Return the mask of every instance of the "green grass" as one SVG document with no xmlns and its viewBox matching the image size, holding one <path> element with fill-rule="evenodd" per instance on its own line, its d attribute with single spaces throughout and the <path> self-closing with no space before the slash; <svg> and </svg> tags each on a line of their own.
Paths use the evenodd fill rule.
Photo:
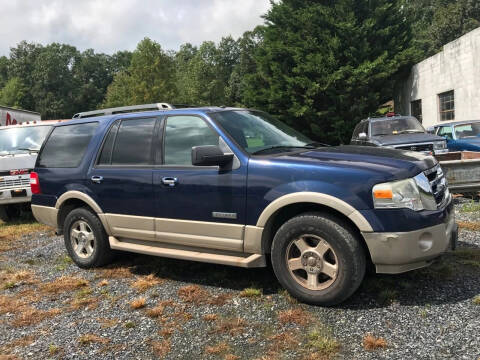
<svg viewBox="0 0 480 360">
<path fill-rule="evenodd" d="M 463 204 L 459 211 L 463 213 L 475 212 L 480 211 L 480 202 L 474 201 L 473 200 L 469 202 L 464 204 Z"/>
<path fill-rule="evenodd" d="M 472 300 L 473 304 L 478 305 L 480 305 L 480 295 L 475 296 Z"/>
<path fill-rule="evenodd" d="M 124 326 L 125 328 L 130 329 L 135 327 L 136 326 L 134 322 L 130 321 L 129 321 L 125 323 Z"/>
<path fill-rule="evenodd" d="M 468 265 L 476 267 L 480 267 L 480 249 L 459 249 L 454 252 L 454 254 L 456 258 L 461 264 Z"/>
<path fill-rule="evenodd" d="M 262 290 L 257 288 L 246 288 L 240 292 L 240 296 L 243 297 L 253 298 L 262 296 Z"/>
<path fill-rule="evenodd" d="M 15 287 L 16 285 L 16 283 L 12 281 L 9 281 L 7 282 L 2 285 L 2 289 L 10 289 Z"/>
<path fill-rule="evenodd" d="M 310 349 L 326 357 L 330 357 L 334 355 L 338 350 L 340 346 L 339 344 L 331 335 L 326 329 L 321 328 L 317 328 L 309 332 L 307 337 L 308 341 L 307 345 Z"/>
</svg>

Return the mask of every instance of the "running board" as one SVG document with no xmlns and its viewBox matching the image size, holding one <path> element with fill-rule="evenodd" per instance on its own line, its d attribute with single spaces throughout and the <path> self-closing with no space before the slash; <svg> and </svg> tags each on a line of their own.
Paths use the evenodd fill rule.
<svg viewBox="0 0 480 360">
<path fill-rule="evenodd" d="M 266 266 L 265 256 L 258 254 L 245 254 L 245 256 L 228 254 L 223 253 L 213 250 L 209 253 L 207 248 L 199 251 L 188 249 L 165 247 L 160 244 L 156 246 L 148 245 L 144 243 L 125 241 L 121 241 L 111 235 L 109 238 L 110 248 L 116 250 L 120 250 L 149 255 L 202 262 L 220 264 L 247 268 L 262 267 Z"/>
</svg>

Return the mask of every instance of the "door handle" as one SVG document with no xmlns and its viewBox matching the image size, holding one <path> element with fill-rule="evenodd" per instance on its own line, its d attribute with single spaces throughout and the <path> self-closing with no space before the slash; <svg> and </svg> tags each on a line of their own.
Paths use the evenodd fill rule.
<svg viewBox="0 0 480 360">
<path fill-rule="evenodd" d="M 91 180 L 94 183 L 98 183 L 98 184 L 102 182 L 103 181 L 103 177 L 101 176 L 93 176 L 92 175 Z"/>
<path fill-rule="evenodd" d="M 162 183 L 165 185 L 172 187 L 176 185 L 178 181 L 178 179 L 173 177 L 163 177 L 162 179 Z"/>
</svg>

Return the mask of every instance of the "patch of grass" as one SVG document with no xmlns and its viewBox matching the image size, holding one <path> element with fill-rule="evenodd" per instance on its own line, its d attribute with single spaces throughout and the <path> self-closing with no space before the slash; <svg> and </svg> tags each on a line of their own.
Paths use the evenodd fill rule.
<svg viewBox="0 0 480 360">
<path fill-rule="evenodd" d="M 18 327 L 27 326 L 31 326 L 37 324 L 46 319 L 59 315 L 62 311 L 59 309 L 41 310 L 34 308 L 30 306 L 22 307 L 17 316 L 12 322 L 12 325 Z"/>
<path fill-rule="evenodd" d="M 125 328 L 130 329 L 135 327 L 136 326 L 134 322 L 130 321 L 129 321 L 125 323 L 124 326 Z"/>
<path fill-rule="evenodd" d="M 97 318 L 97 320 L 100 324 L 103 329 L 104 327 L 104 329 L 113 327 L 119 323 L 119 320 L 117 319 L 98 318 Z"/>
<path fill-rule="evenodd" d="M 147 315 L 152 318 L 157 318 L 163 315 L 164 311 L 165 308 L 169 306 L 174 306 L 174 304 L 172 300 L 166 300 L 168 301 L 164 301 L 160 302 L 154 307 L 146 311 Z"/>
<path fill-rule="evenodd" d="M 40 224 L 34 221 L 18 221 L 20 222 L 6 223 L 0 222 L 0 252 L 3 252 L 15 249 L 21 247 L 17 240 L 19 240 L 22 236 L 30 234 L 36 232 L 40 232 L 53 233 L 52 229 L 46 225 Z"/>
<path fill-rule="evenodd" d="M 97 278 L 112 279 L 120 279 L 131 278 L 135 275 L 132 272 L 132 268 L 129 266 L 119 266 L 118 264 L 114 264 L 104 268 L 96 270 L 97 276 Z"/>
<path fill-rule="evenodd" d="M 63 276 L 41 286 L 41 291 L 52 294 L 57 294 L 68 291 L 72 291 L 80 288 L 88 286 L 88 282 L 86 279 L 75 277 Z"/>
<path fill-rule="evenodd" d="M 2 289 L 11 289 L 15 287 L 16 287 L 16 283 L 13 281 L 9 281 L 2 284 Z"/>
<path fill-rule="evenodd" d="M 299 325 L 304 326 L 309 322 L 310 315 L 304 310 L 300 308 L 293 308 L 295 309 L 290 309 L 278 312 L 278 319 L 282 324 L 286 324 L 291 323 Z"/>
<path fill-rule="evenodd" d="M 184 302 L 196 304 L 197 305 L 204 304 L 208 301 L 209 295 L 207 291 L 198 285 L 190 285 L 182 287 L 178 290 L 178 295 Z"/>
<path fill-rule="evenodd" d="M 203 320 L 209 322 L 216 321 L 218 319 L 218 315 L 216 314 L 207 314 L 203 316 Z"/>
<path fill-rule="evenodd" d="M 231 300 L 232 296 L 231 294 L 220 294 L 218 295 L 213 297 L 208 300 L 208 304 L 212 305 L 221 306 L 225 305 L 227 303 Z"/>
<path fill-rule="evenodd" d="M 240 292 L 240 297 L 251 298 L 261 297 L 262 295 L 262 290 L 257 288 L 246 288 Z"/>
<path fill-rule="evenodd" d="M 382 349 L 387 347 L 387 343 L 385 339 L 383 338 L 378 338 L 370 334 L 366 334 L 363 339 L 363 346 L 365 350 L 370 351 L 371 351 L 382 348 Z"/>
<path fill-rule="evenodd" d="M 287 350 L 292 349 L 299 345 L 299 341 L 295 336 L 288 332 L 283 332 L 269 337 L 268 340 L 272 342 L 271 349 L 272 351 L 276 351 L 280 350 L 283 351 Z"/>
<path fill-rule="evenodd" d="M 396 301 L 398 295 L 398 291 L 390 288 L 387 288 L 380 291 L 377 296 L 377 299 L 380 304 L 391 304 L 395 301 Z"/>
<path fill-rule="evenodd" d="M 224 356 L 224 360 L 239 360 L 240 358 L 241 357 L 233 354 L 227 354 Z"/>
<path fill-rule="evenodd" d="M 23 270 L 19 271 L 15 271 L 10 269 L 0 271 L 0 280 L 2 289 L 9 289 L 13 288 L 22 284 L 32 284 L 39 283 L 35 276 L 32 272 Z"/>
<path fill-rule="evenodd" d="M 472 200 L 471 201 L 462 205 L 459 211 L 459 212 L 464 213 L 475 212 L 480 211 L 480 203 Z"/>
<path fill-rule="evenodd" d="M 64 270 L 70 265 L 73 263 L 72 259 L 68 256 L 67 255 L 63 255 L 63 256 L 58 257 L 55 262 L 55 269 L 59 271 L 63 271 Z"/>
<path fill-rule="evenodd" d="M 105 279 L 101 280 L 98 284 L 98 286 L 103 287 L 107 286 L 109 283 L 109 281 Z"/>
<path fill-rule="evenodd" d="M 172 323 L 165 324 L 164 328 L 162 328 L 159 332 L 160 335 L 166 339 L 170 338 L 174 332 L 176 328 L 177 327 L 175 323 L 172 322 Z"/>
<path fill-rule="evenodd" d="M 213 354 L 220 355 L 218 354 L 226 353 L 230 351 L 230 346 L 225 342 L 221 342 L 216 345 L 212 346 L 206 346 L 205 349 L 205 353 L 208 354 Z"/>
<path fill-rule="evenodd" d="M 286 289 L 280 289 L 278 293 L 282 296 L 291 304 L 297 304 L 298 302 L 298 300 L 291 296 Z"/>
<path fill-rule="evenodd" d="M 480 305 L 480 295 L 478 295 L 474 297 L 472 301 L 474 303 L 472 304 L 479 305 Z"/>
<path fill-rule="evenodd" d="M 165 280 L 157 278 L 154 274 L 150 274 L 150 275 L 137 278 L 132 284 L 132 287 L 136 289 L 139 292 L 144 292 L 150 288 L 154 286 L 158 285 L 164 282 Z"/>
<path fill-rule="evenodd" d="M 93 292 L 91 288 L 87 287 L 84 288 L 76 292 L 75 297 L 80 299 L 83 298 L 90 296 L 92 293 Z"/>
<path fill-rule="evenodd" d="M 85 307 L 90 310 L 97 308 L 98 306 L 99 299 L 94 297 L 82 297 L 74 300 L 71 305 L 71 308 L 76 310 L 82 307 Z"/>
<path fill-rule="evenodd" d="M 79 344 L 84 345 L 88 345 L 92 343 L 95 343 L 106 344 L 110 342 L 110 340 L 106 338 L 93 334 L 85 334 L 81 336 L 80 336 L 78 340 Z"/>
<path fill-rule="evenodd" d="M 480 267 L 480 249 L 459 249 L 454 252 L 454 254 L 455 258 L 462 264 L 476 267 Z"/>
<path fill-rule="evenodd" d="M 171 348 L 171 344 L 169 340 L 164 340 L 162 341 L 151 341 L 150 343 L 153 351 L 156 356 L 160 358 L 163 358 L 170 352 Z"/>
<path fill-rule="evenodd" d="M 460 229 L 465 229 L 471 231 L 480 231 L 480 222 L 474 222 L 462 221 L 458 221 L 457 224 Z"/>
<path fill-rule="evenodd" d="M 326 358 L 330 358 L 339 351 L 340 345 L 331 335 L 326 329 L 322 328 L 316 328 L 308 333 L 307 340 L 308 338 L 307 347 L 312 351 L 314 351 L 313 355 L 318 357 L 317 358 L 325 357 Z"/>
<path fill-rule="evenodd" d="M 143 298 L 137 298 L 130 302 L 130 307 L 133 309 L 139 309 L 145 307 L 146 301 L 146 299 L 142 297 Z"/>
<path fill-rule="evenodd" d="M 49 353 L 52 357 L 53 356 L 59 353 L 61 349 L 60 347 L 53 344 L 50 344 L 49 347 Z"/>
<path fill-rule="evenodd" d="M 218 319 L 216 327 L 214 331 L 218 333 L 223 333 L 228 334 L 232 336 L 238 335 L 244 332 L 246 325 L 246 321 L 239 317 L 234 318 L 224 318 Z"/>
</svg>

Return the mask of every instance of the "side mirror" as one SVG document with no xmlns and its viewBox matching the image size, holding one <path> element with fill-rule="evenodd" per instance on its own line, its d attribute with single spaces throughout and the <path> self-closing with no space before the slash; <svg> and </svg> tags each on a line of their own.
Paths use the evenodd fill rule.
<svg viewBox="0 0 480 360">
<path fill-rule="evenodd" d="M 224 154 L 222 150 L 218 146 L 214 145 L 206 145 L 204 146 L 198 146 L 192 147 L 191 158 L 192 156 L 192 164 L 195 166 L 223 166 L 229 163 L 233 160 L 233 154 Z"/>
<path fill-rule="evenodd" d="M 363 140 L 367 139 L 367 134 L 364 132 L 360 133 L 359 132 L 358 139 Z"/>
</svg>

